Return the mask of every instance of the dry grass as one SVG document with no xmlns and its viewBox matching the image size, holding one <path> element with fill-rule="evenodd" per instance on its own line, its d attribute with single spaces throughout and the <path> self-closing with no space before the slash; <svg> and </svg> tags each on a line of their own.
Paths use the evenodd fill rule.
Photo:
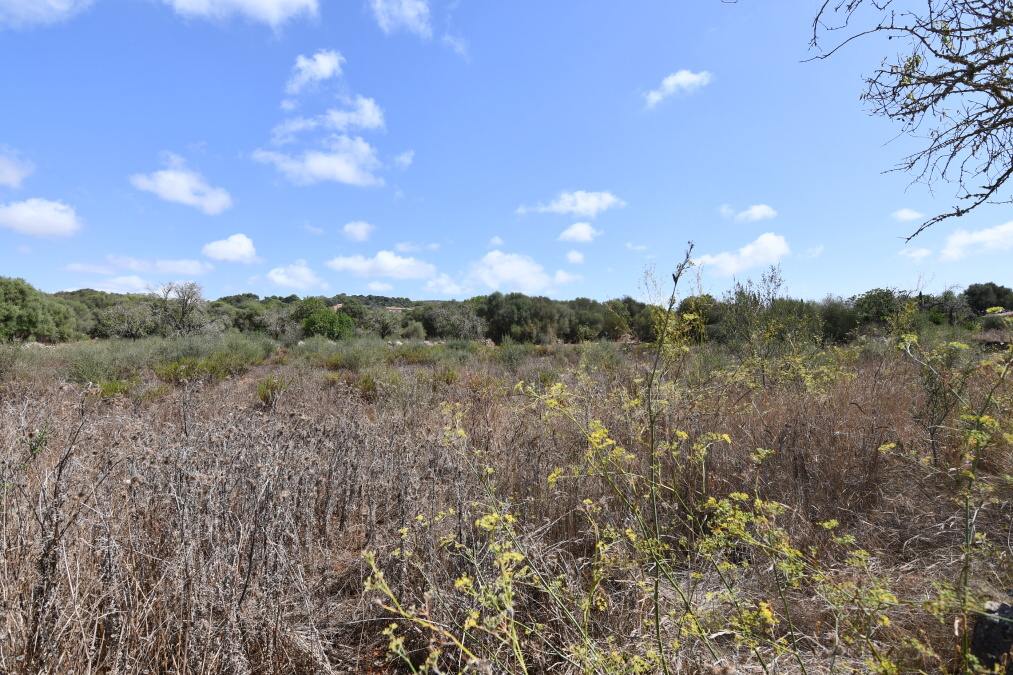
<svg viewBox="0 0 1013 675">
<path fill-rule="evenodd" d="M 863 672 L 878 666 L 877 652 L 903 672 L 941 672 L 959 664 L 954 605 L 944 602 L 966 561 L 959 467 L 959 419 L 948 419 L 942 468 L 927 464 L 929 438 L 916 420 L 924 401 L 918 366 L 893 349 L 866 350 L 816 388 L 786 379 L 761 386 L 733 366 L 715 370 L 702 349 L 669 378 L 658 427 L 664 439 L 683 431 L 689 439 L 660 460 L 662 554 L 637 545 L 642 486 L 634 476 L 648 474 L 641 400 L 647 363 L 635 349 L 558 347 L 502 356 L 491 348 L 427 351 L 419 345 L 379 359 L 354 354 L 355 369 L 335 375 L 314 361 L 288 353 L 222 382 L 207 380 L 168 385 L 142 370 L 130 392 L 105 396 L 42 365 L 6 381 L 0 391 L 0 672 L 243 673 L 389 672 L 429 666 L 433 671 L 556 672 L 660 670 L 654 635 L 663 634 L 669 672 Z M 977 481 L 990 491 L 975 504 L 976 549 L 968 585 L 973 598 L 997 597 L 1012 582 L 1010 530 L 1013 519 L 1010 443 L 999 434 L 982 454 Z M 716 553 L 707 548 L 719 523 L 712 504 L 738 491 L 785 506 L 773 525 L 827 577 L 787 583 L 763 550 L 736 539 Z M 620 490 L 589 468 L 587 425 L 594 420 L 633 456 L 620 472 Z M 504 541 L 524 558 L 512 575 L 510 607 L 499 615 L 458 583 L 463 575 L 496 587 Z M 886 588 L 897 600 L 873 609 L 827 595 L 849 585 Z M 730 628 L 743 603 L 755 608 L 762 599 L 772 608 L 774 625 Z M 658 564 L 658 554 L 671 574 L 659 586 L 662 628 L 655 631 L 649 584 Z M 406 612 L 392 611 L 363 556 L 372 549 L 384 583 Z M 499 620 L 463 638 L 468 615 L 476 609 Z M 703 461 L 693 459 L 692 443 L 713 433 L 731 437 L 711 444 Z M 476 525 L 486 515 L 510 513 L 510 527 Z M 441 630 L 462 638 L 475 658 L 464 655 Z M 997 407 L 1009 412 L 1009 385 L 997 391 Z M 720 570 L 734 577 L 735 598 L 721 585 Z M 848 563 L 858 546 L 869 553 L 863 565 Z M 266 380 L 286 383 L 264 402 Z M 556 394 L 566 400 L 563 413 L 544 403 Z M 700 623 L 697 633 L 686 629 L 688 613 Z M 511 625 L 522 655 L 511 650 Z M 581 648 L 599 660 L 580 660 Z M 772 451 L 758 462 L 757 448 Z"/>
</svg>

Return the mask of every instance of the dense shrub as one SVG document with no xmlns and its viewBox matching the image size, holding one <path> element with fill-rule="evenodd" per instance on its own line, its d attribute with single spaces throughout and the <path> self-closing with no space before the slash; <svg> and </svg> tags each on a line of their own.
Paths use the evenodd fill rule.
<svg viewBox="0 0 1013 675">
<path fill-rule="evenodd" d="M 340 340 L 351 336 L 354 331 L 354 322 L 349 316 L 341 312 L 336 312 L 329 309 L 316 309 L 303 320 L 303 330 L 307 336 L 320 336 L 335 340 Z"/>
</svg>

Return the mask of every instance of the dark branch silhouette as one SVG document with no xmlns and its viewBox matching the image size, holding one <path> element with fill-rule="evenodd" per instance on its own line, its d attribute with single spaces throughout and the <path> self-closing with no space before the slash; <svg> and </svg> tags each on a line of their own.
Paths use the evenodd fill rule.
<svg viewBox="0 0 1013 675">
<path fill-rule="evenodd" d="M 1007 184 L 1013 172 L 1013 0 L 924 0 L 901 3 L 897 0 L 825 0 L 814 20 L 811 47 L 819 52 L 813 59 L 827 59 L 851 42 L 877 34 L 901 45 L 895 56 L 887 57 L 866 79 L 866 89 L 862 97 L 870 106 L 872 113 L 899 122 L 905 133 L 925 140 L 923 148 L 903 158 L 894 169 L 913 174 L 914 180 L 931 186 L 943 181 L 957 185 L 956 202 L 951 208 L 924 221 L 907 239 L 911 239 L 938 222 L 965 214 L 986 203 L 1010 203 L 1013 199 Z"/>
</svg>

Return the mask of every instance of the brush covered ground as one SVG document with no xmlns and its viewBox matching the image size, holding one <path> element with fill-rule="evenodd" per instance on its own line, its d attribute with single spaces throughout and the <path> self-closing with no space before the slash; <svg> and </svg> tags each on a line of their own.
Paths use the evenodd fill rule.
<svg viewBox="0 0 1013 675">
<path fill-rule="evenodd" d="M 1013 578 L 1013 452 L 1011 351 L 984 351 L 951 335 L 894 334 L 829 348 L 759 330 L 735 349 L 696 343 L 690 315 L 663 327 L 665 346 L 594 343 L 544 346 L 308 340 L 286 348 L 250 334 L 0 348 L 0 672 L 365 673 L 369 672 L 688 673 L 972 672 L 968 630 L 987 600 L 1002 599 Z"/>
</svg>

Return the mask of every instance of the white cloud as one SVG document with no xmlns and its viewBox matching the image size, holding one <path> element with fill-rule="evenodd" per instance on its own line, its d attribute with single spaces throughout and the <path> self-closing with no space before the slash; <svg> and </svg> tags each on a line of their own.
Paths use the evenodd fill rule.
<svg viewBox="0 0 1013 675">
<path fill-rule="evenodd" d="M 0 26 L 26 27 L 33 25 L 42 25 L 56 23 L 70 18 L 92 5 L 92 0 L 0 0 Z"/>
<path fill-rule="evenodd" d="M 251 263 L 259 261 L 253 241 L 246 234 L 238 233 L 229 236 L 225 239 L 209 242 L 203 246 L 202 253 L 211 259 L 228 262 Z"/>
<path fill-rule="evenodd" d="M 624 247 L 628 250 L 636 252 L 643 252 L 647 250 L 649 246 L 642 244 L 636 244 L 632 242 L 626 242 Z"/>
<path fill-rule="evenodd" d="M 364 221 L 355 221 L 347 223 L 343 226 L 342 230 L 346 238 L 358 242 L 362 242 L 366 241 L 374 230 L 376 226 Z"/>
<path fill-rule="evenodd" d="M 279 286 L 301 290 L 306 290 L 318 288 L 326 288 L 327 284 L 321 279 L 316 274 L 307 264 L 305 260 L 298 260 L 292 264 L 282 267 L 273 268 L 266 274 L 269 280 Z"/>
<path fill-rule="evenodd" d="M 308 86 L 314 86 L 324 81 L 341 76 L 342 72 L 342 66 L 345 61 L 344 57 L 338 52 L 334 50 L 320 50 L 311 56 L 298 55 L 293 68 L 293 72 L 286 86 L 286 92 L 290 95 L 297 95 Z"/>
<path fill-rule="evenodd" d="M 553 277 L 554 282 L 561 285 L 563 284 L 574 283 L 582 278 L 578 275 L 572 274 L 562 270 L 557 270 Z"/>
<path fill-rule="evenodd" d="M 467 40 L 461 37 L 447 33 L 442 36 L 441 40 L 443 44 L 449 48 L 459 56 L 466 60 L 469 60 L 469 46 Z"/>
<path fill-rule="evenodd" d="M 109 278 L 96 285 L 94 289 L 112 293 L 144 293 L 151 289 L 152 285 L 140 277 L 135 275 L 128 275 Z"/>
<path fill-rule="evenodd" d="M 903 222 L 910 222 L 924 218 L 923 214 L 913 209 L 905 207 L 893 212 L 891 215 L 894 219 Z"/>
<path fill-rule="evenodd" d="M 397 30 L 403 29 L 425 38 L 431 37 L 432 31 L 430 20 L 430 8 L 427 0 L 369 0 L 375 18 L 381 29 L 388 34 Z"/>
<path fill-rule="evenodd" d="M 898 254 L 916 261 L 924 259 L 932 255 L 932 250 L 924 247 L 920 247 L 918 248 L 906 248 L 899 251 Z"/>
<path fill-rule="evenodd" d="M 823 254 L 825 250 L 825 245 L 819 244 L 805 250 L 804 257 L 812 259 L 818 258 Z"/>
<path fill-rule="evenodd" d="M 0 205 L 0 228 L 6 228 L 24 234 L 34 236 L 70 236 L 80 229 L 81 224 L 73 207 L 60 202 L 37 198 L 33 198 L 23 201 Z"/>
<path fill-rule="evenodd" d="M 756 222 L 775 218 L 778 214 L 776 210 L 767 204 L 755 204 L 735 214 L 734 219 L 737 222 Z"/>
<path fill-rule="evenodd" d="M 374 292 L 387 292 L 393 290 L 393 285 L 385 282 L 376 281 L 372 281 L 367 284 L 368 289 Z"/>
<path fill-rule="evenodd" d="M 345 101 L 352 107 L 345 109 L 328 109 L 324 114 L 314 117 L 297 117 L 286 119 L 272 129 L 272 142 L 279 145 L 293 142 L 298 134 L 323 128 L 342 132 L 353 129 L 375 130 L 384 128 L 385 124 L 383 111 L 373 99 L 360 96 Z"/>
<path fill-rule="evenodd" d="M 232 198 L 225 189 L 211 186 L 207 183 L 201 174 L 188 168 L 184 159 L 175 154 L 167 154 L 167 168 L 148 174 L 136 174 L 130 177 L 131 185 L 140 190 L 150 192 L 164 200 L 193 207 L 209 215 L 218 215 L 232 206 Z"/>
<path fill-rule="evenodd" d="M 783 236 L 772 233 L 763 233 L 757 239 L 735 251 L 703 255 L 696 259 L 696 264 L 714 266 L 718 274 L 725 276 L 730 276 L 751 268 L 775 264 L 791 252 L 787 242 Z"/>
<path fill-rule="evenodd" d="M 531 294 L 544 292 L 552 286 L 554 280 L 541 265 L 526 255 L 507 253 L 497 250 L 488 252 L 480 261 L 472 265 L 470 276 L 478 282 L 494 290 L 515 291 Z"/>
<path fill-rule="evenodd" d="M 402 257 L 391 251 L 381 250 L 375 256 L 368 258 L 361 255 L 336 257 L 326 263 L 331 269 L 341 272 L 349 272 L 362 277 L 383 277 L 399 279 L 424 279 L 432 277 L 436 274 L 436 268 L 429 263 L 412 257 Z"/>
<path fill-rule="evenodd" d="M 423 244 L 411 242 L 397 242 L 394 247 L 397 252 L 402 253 L 407 253 L 423 251 L 436 251 L 440 249 L 440 244 L 436 243 L 431 243 Z"/>
<path fill-rule="evenodd" d="M 202 261 L 186 259 L 166 260 L 147 260 L 124 256 L 109 255 L 106 258 L 109 263 L 115 267 L 135 272 L 154 272 L 165 275 L 198 276 L 213 270 L 213 266 Z"/>
<path fill-rule="evenodd" d="M 467 288 L 450 277 L 449 275 L 441 273 L 427 282 L 425 288 L 429 291 L 440 295 L 449 296 L 457 296 L 466 292 Z"/>
<path fill-rule="evenodd" d="M 394 158 L 394 164 L 399 168 L 403 170 L 408 168 L 412 165 L 414 158 L 414 150 L 408 150 L 401 153 Z"/>
<path fill-rule="evenodd" d="M 694 72 L 685 69 L 681 69 L 665 77 L 657 88 L 648 92 L 644 95 L 647 108 L 653 108 L 659 103 L 670 96 L 679 92 L 689 93 L 705 86 L 711 82 L 712 76 L 710 72 L 706 71 Z"/>
<path fill-rule="evenodd" d="M 583 243 L 590 243 L 603 232 L 592 227 L 589 223 L 583 222 L 578 222 L 570 226 L 561 232 L 558 238 L 561 241 L 565 241 Z"/>
<path fill-rule="evenodd" d="M 182 16 L 222 20 L 236 15 L 264 23 L 276 28 L 292 18 L 301 15 L 316 16 L 319 9 L 319 0 L 163 0 Z"/>
<path fill-rule="evenodd" d="M 66 271 L 77 273 L 104 275 L 111 275 L 115 273 L 112 267 L 105 265 L 85 263 L 71 263 L 65 266 Z"/>
<path fill-rule="evenodd" d="M 488 245 L 491 247 L 496 248 L 503 246 L 505 242 L 501 237 L 497 235 L 498 236 L 493 236 L 490 240 Z"/>
<path fill-rule="evenodd" d="M 322 236 L 325 232 L 324 228 L 319 227 L 308 224 L 304 224 L 303 229 L 310 234 L 316 236 Z"/>
<path fill-rule="evenodd" d="M 21 158 L 18 154 L 11 151 L 6 151 L 0 146 L 0 186 L 12 188 L 16 189 L 21 187 L 23 180 L 34 172 L 34 166 L 29 162 Z"/>
<path fill-rule="evenodd" d="M 1013 250 L 1013 221 L 1004 224 L 984 229 L 972 231 L 961 229 L 955 231 L 948 236 L 940 256 L 942 260 L 951 261 L 963 258 L 970 254 L 979 253 L 990 253 Z"/>
<path fill-rule="evenodd" d="M 253 158 L 257 161 L 273 165 L 293 183 L 301 185 L 308 185 L 326 181 L 330 181 L 357 186 L 381 186 L 385 181 L 374 173 L 380 166 L 375 149 L 362 138 L 342 135 L 332 140 L 327 149 L 307 151 L 298 156 L 263 150 L 254 151 Z"/>
<path fill-rule="evenodd" d="M 566 258 L 570 263 L 575 264 L 581 264 L 584 262 L 585 258 L 584 254 L 581 251 L 571 250 L 566 254 Z"/>
<path fill-rule="evenodd" d="M 599 213 L 609 209 L 622 207 L 627 204 L 621 199 L 609 192 L 574 191 L 560 193 L 555 200 L 547 205 L 540 204 L 533 207 L 520 206 L 517 210 L 517 214 L 524 214 L 530 211 L 544 213 L 552 213 L 578 215 L 593 218 Z"/>
</svg>

